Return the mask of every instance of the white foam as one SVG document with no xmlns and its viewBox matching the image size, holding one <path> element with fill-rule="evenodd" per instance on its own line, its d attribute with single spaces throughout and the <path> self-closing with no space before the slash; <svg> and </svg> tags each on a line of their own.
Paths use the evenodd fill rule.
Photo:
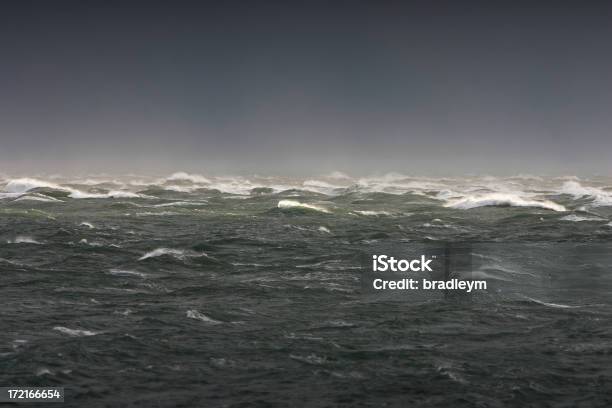
<svg viewBox="0 0 612 408">
<path fill-rule="evenodd" d="M 65 188 L 57 184 L 31 178 L 20 178 L 18 179 L 12 179 L 8 182 L 4 188 L 4 191 L 10 193 L 24 193 L 30 190 L 37 188 L 49 188 L 53 189 L 66 190 Z"/>
<path fill-rule="evenodd" d="M 330 213 L 330 211 L 323 207 L 315 205 L 303 203 L 295 200 L 280 200 L 278 203 L 278 208 L 283 209 L 306 209 L 326 213 Z"/>
<path fill-rule="evenodd" d="M 447 207 L 459 209 L 471 209 L 486 206 L 504 206 L 527 207 L 535 207 L 553 210 L 554 211 L 566 211 L 565 207 L 549 200 L 543 200 L 525 199 L 515 194 L 505 193 L 489 193 L 491 194 L 475 195 L 469 195 L 463 198 L 451 201 L 444 205 Z"/>
<path fill-rule="evenodd" d="M 71 329 L 66 327 L 60 326 L 56 326 L 52 329 L 68 335 L 74 337 L 93 336 L 99 334 L 99 332 L 89 331 L 90 330 L 76 329 Z"/>
<path fill-rule="evenodd" d="M 439 191 L 448 187 L 442 181 L 428 178 L 416 178 L 396 173 L 389 173 L 380 177 L 369 177 L 361 178 L 357 181 L 357 185 L 360 190 L 367 192 L 382 192 L 392 194 L 399 194 L 410 193 L 423 195 L 428 191 Z"/>
<path fill-rule="evenodd" d="M 192 251 L 176 249 L 166 248 L 158 248 L 154 250 L 146 253 L 137 260 L 140 261 L 151 258 L 167 255 L 169 255 L 179 259 L 183 259 L 189 257 L 193 257 L 208 256 L 204 253 L 200 253 Z"/>
<path fill-rule="evenodd" d="M 241 195 L 249 195 L 251 190 L 254 188 L 263 187 L 267 187 L 264 184 L 251 182 L 250 180 L 240 177 L 226 176 L 228 177 L 219 177 L 215 178 L 214 182 L 210 186 L 210 188 L 218 190 L 225 193 Z"/>
<path fill-rule="evenodd" d="M 14 244 L 19 244 L 23 243 L 32 244 L 41 244 L 41 242 L 37 241 L 33 238 L 28 236 L 18 236 L 13 240 L 8 240 L 7 243 Z"/>
<path fill-rule="evenodd" d="M 119 176 L 115 178 L 105 175 L 83 175 L 72 179 L 60 176 L 5 178 L 0 182 L 0 199 L 13 199 L 41 201 L 63 201 L 62 197 L 57 198 L 35 193 L 30 190 L 41 187 L 63 191 L 68 197 L 78 199 L 134 198 L 152 198 L 136 192 L 136 186 L 150 186 L 173 191 L 189 193 L 201 188 L 216 189 L 224 193 L 248 197 L 253 188 L 270 188 L 275 193 L 292 189 L 313 191 L 325 195 L 337 194 L 347 188 L 357 193 L 373 193 L 377 192 L 399 195 L 408 193 L 439 200 L 451 207 L 470 208 L 488 205 L 532 206 L 562 211 L 555 198 L 545 197 L 566 193 L 577 199 L 588 199 L 587 207 L 612 205 L 612 189 L 604 187 L 601 181 L 580 180 L 574 177 L 557 178 L 522 175 L 510 177 L 470 176 L 448 178 L 412 176 L 396 173 L 354 179 L 347 175 L 338 172 L 314 178 L 268 177 L 254 175 L 246 177 L 240 176 L 220 176 L 210 177 L 184 172 L 177 172 L 166 178 L 137 175 Z M 174 200 L 154 205 L 160 207 L 176 207 L 201 204 L 196 202 Z M 288 204 L 285 208 L 300 207 L 317 211 L 322 211 L 317 204 Z M 110 184 L 112 191 L 90 189 L 86 186 L 99 184 L 103 187 Z"/>
<path fill-rule="evenodd" d="M 311 191 L 324 194 L 332 194 L 336 189 L 343 188 L 343 186 L 337 185 L 332 184 L 325 181 L 319 180 L 310 179 L 303 182 L 302 185 L 302 189 L 307 191 Z"/>
<path fill-rule="evenodd" d="M 108 273 L 112 275 L 125 276 L 125 275 L 132 276 L 137 276 L 141 278 L 145 278 L 148 276 L 145 274 L 140 272 L 128 270 L 116 269 L 110 269 Z"/>
<path fill-rule="evenodd" d="M 47 368 L 45 367 L 41 367 L 36 370 L 36 376 L 53 375 L 53 372 Z"/>
<path fill-rule="evenodd" d="M 138 212 L 134 215 L 139 216 L 166 216 L 181 215 L 181 213 L 168 211 L 162 211 L 158 212 Z"/>
<path fill-rule="evenodd" d="M 579 222 L 590 221 L 604 221 L 606 220 L 599 217 L 587 216 L 582 216 L 574 214 L 571 214 L 560 218 L 560 220 L 565 221 Z"/>
<path fill-rule="evenodd" d="M 17 198 L 13 201 L 31 201 L 50 202 L 62 202 L 64 201 L 58 199 L 41 194 L 34 193 L 32 194 L 24 195 Z"/>
<path fill-rule="evenodd" d="M 153 207 L 162 207 L 181 206 L 199 206 L 203 205 L 207 203 L 207 201 L 175 201 L 177 202 L 172 202 L 157 204 L 153 205 Z"/>
<path fill-rule="evenodd" d="M 392 214 L 386 211 L 379 211 L 365 210 L 359 211 L 361 210 L 356 210 L 355 213 L 366 216 L 389 216 Z"/>
<path fill-rule="evenodd" d="M 162 189 L 167 191 L 171 191 L 183 193 L 189 193 L 201 187 L 197 186 L 189 186 L 169 185 L 165 185 L 160 187 L 162 188 Z"/>
<path fill-rule="evenodd" d="M 563 185 L 560 191 L 562 193 L 572 195 L 575 199 L 587 197 L 593 200 L 592 205 L 595 206 L 612 206 L 612 193 L 596 187 L 590 187 L 581 185 L 578 181 L 566 181 Z"/>
<path fill-rule="evenodd" d="M 88 246 L 97 247 L 101 247 L 106 245 L 104 243 L 96 242 L 94 241 L 90 242 L 86 239 L 81 239 L 79 242 L 79 244 L 90 245 Z M 107 246 L 114 247 L 118 247 L 120 246 L 113 244 L 111 244 Z"/>
<path fill-rule="evenodd" d="M 92 198 L 138 198 L 143 196 L 129 191 L 119 190 L 106 193 L 92 193 L 84 192 L 80 190 L 41 180 L 32 178 L 22 178 L 18 179 L 13 179 L 8 182 L 4 188 L 5 193 L 23 194 L 35 188 L 48 188 L 68 192 L 69 197 L 77 199 Z"/>
<path fill-rule="evenodd" d="M 189 318 L 199 320 L 209 324 L 221 324 L 222 322 L 211 318 L 200 312 L 196 310 L 188 310 L 185 315 Z"/>
<path fill-rule="evenodd" d="M 565 309 L 570 308 L 577 308 L 580 306 L 575 306 L 546 302 L 536 299 L 530 297 L 524 296 L 524 298 L 538 304 L 549 307 L 556 308 L 561 308 Z"/>
<path fill-rule="evenodd" d="M 88 222 L 82 222 L 78 225 L 83 226 L 84 226 L 91 229 L 95 229 L 94 228 L 93 224 L 92 224 Z"/>
<path fill-rule="evenodd" d="M 329 234 L 331 234 L 331 232 L 328 228 L 324 226 L 320 226 L 318 229 L 318 231 Z"/>
<path fill-rule="evenodd" d="M 69 197 L 77 199 L 98 198 L 140 198 L 145 197 L 139 194 L 133 192 L 120 190 L 114 191 L 110 191 L 107 193 L 89 193 L 74 189 L 70 189 Z"/>
<path fill-rule="evenodd" d="M 189 181 L 196 184 L 209 184 L 210 180 L 202 175 L 196 174 L 191 174 L 184 172 L 177 172 L 166 178 L 166 180 L 171 181 Z"/>
</svg>

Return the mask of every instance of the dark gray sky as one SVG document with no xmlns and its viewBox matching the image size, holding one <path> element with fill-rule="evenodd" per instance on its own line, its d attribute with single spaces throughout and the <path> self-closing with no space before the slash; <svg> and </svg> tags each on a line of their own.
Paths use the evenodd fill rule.
<svg viewBox="0 0 612 408">
<path fill-rule="evenodd" d="M 396 170 L 421 174 L 474 173 L 612 173 L 612 7 L 603 2 L 537 2 L 403 1 L 242 1 L 196 2 L 174 1 L 13 1 L 2 2 L 0 13 L 0 172 L 50 171 L 93 172 L 190 170 L 203 172 L 320 173 L 336 169 L 361 174 Z"/>
</svg>

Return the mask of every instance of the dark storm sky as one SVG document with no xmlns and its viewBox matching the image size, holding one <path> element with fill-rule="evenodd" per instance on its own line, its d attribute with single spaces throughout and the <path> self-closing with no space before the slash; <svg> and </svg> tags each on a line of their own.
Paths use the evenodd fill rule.
<svg viewBox="0 0 612 408">
<path fill-rule="evenodd" d="M 394 170 L 422 174 L 473 173 L 612 173 L 612 8 L 601 2 L 524 2 L 454 2 L 326 1 L 295 2 L 245 1 L 240 2 L 4 1 L 0 9 L 0 172 L 170 171 L 292 173 L 318 174 L 336 169 L 359 174 Z"/>
</svg>

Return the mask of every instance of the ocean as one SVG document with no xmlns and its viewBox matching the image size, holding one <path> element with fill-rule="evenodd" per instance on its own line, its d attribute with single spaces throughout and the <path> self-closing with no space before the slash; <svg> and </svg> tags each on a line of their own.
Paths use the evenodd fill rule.
<svg viewBox="0 0 612 408">
<path fill-rule="evenodd" d="M 473 176 L 438 178 L 391 174 L 357 178 L 338 173 L 313 178 L 209 176 L 179 172 L 167 177 L 94 175 L 79 177 L 55 176 L 0 176 L 0 266 L 2 306 L 0 321 L 0 385 L 65 387 L 65 407 L 241 407 L 246 406 L 373 407 L 611 407 L 612 401 L 612 179 L 604 177 Z M 465 296 L 399 294 L 390 300 L 363 291 L 360 279 L 368 257 L 390 248 L 416 255 L 422 246 L 469 246 L 472 277 L 488 281 L 488 290 Z"/>
</svg>

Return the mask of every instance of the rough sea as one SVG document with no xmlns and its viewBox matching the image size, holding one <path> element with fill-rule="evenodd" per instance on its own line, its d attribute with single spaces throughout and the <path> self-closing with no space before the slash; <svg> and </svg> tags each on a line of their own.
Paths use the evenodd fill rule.
<svg viewBox="0 0 612 408">
<path fill-rule="evenodd" d="M 168 177 L 126 176 L 0 176 L 0 386 L 65 386 L 65 407 L 362 407 L 612 407 L 612 178 L 536 177 L 532 176 L 431 178 L 393 174 L 360 178 L 338 173 L 316 178 L 252 177 L 218 177 L 176 173 Z M 472 276 L 489 282 L 488 290 L 472 296 L 428 296 L 391 301 L 364 295 L 360 285 L 364 257 L 387 247 L 403 247 L 408 255 L 423 245 L 449 245 L 464 244 L 471 248 Z"/>
</svg>

